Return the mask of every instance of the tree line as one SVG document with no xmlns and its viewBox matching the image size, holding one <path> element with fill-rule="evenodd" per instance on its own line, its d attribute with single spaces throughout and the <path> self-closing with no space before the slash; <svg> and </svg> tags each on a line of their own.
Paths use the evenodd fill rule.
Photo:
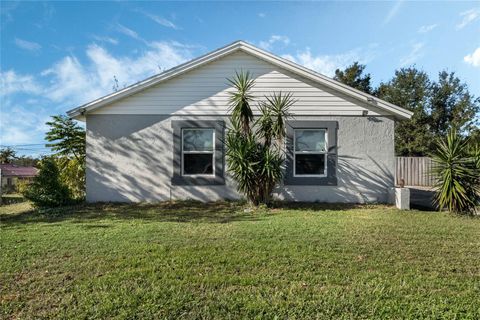
<svg viewBox="0 0 480 320">
<path fill-rule="evenodd" d="M 480 106 L 480 98 L 476 97 L 469 92 L 467 84 L 462 82 L 453 72 L 441 71 L 438 75 L 438 79 L 432 80 L 427 73 L 414 67 L 402 68 L 396 71 L 392 79 L 386 82 L 382 82 L 378 87 L 373 88 L 370 74 L 365 72 L 366 66 L 356 62 L 342 70 L 336 69 L 334 79 L 355 88 L 413 112 L 413 117 L 409 120 L 396 122 L 395 135 L 395 151 L 397 156 L 426 156 L 435 151 L 435 142 L 437 138 L 445 137 L 448 131 L 452 130 L 461 136 L 468 137 L 476 143 L 480 143 L 480 122 L 479 118 Z"/>
</svg>

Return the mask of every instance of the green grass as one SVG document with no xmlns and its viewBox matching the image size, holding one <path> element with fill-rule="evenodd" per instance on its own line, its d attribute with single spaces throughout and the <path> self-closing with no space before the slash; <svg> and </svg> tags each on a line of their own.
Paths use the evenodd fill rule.
<svg viewBox="0 0 480 320">
<path fill-rule="evenodd" d="M 194 319 L 257 318 L 412 318 L 461 318 L 480 319 L 480 219 L 437 213 L 399 211 L 385 206 L 290 205 L 256 212 L 244 212 L 244 207 L 237 203 L 203 204 L 189 202 L 157 205 L 105 205 L 72 207 L 40 213 L 29 209 L 28 203 L 0 207 L 0 318 L 146 318 Z"/>
</svg>

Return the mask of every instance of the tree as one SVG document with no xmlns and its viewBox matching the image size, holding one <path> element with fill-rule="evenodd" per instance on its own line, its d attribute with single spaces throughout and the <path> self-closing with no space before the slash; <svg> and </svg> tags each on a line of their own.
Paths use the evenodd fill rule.
<svg viewBox="0 0 480 320">
<path fill-rule="evenodd" d="M 371 82 L 371 77 L 369 73 L 365 74 L 364 73 L 366 66 L 358 63 L 359 62 L 355 62 L 344 70 L 336 69 L 334 79 L 352 87 L 362 91 L 371 95 L 372 91 Z"/>
<path fill-rule="evenodd" d="M 283 147 L 286 134 L 286 121 L 289 116 L 288 112 L 294 101 L 291 94 L 273 93 L 270 97 L 265 97 L 265 101 L 259 103 L 260 117 L 253 123 L 253 113 L 250 106 L 254 99 L 250 92 L 254 85 L 254 81 L 248 72 L 236 73 L 234 78 L 230 81 L 236 90 L 231 95 L 230 103 L 232 112 L 231 125 L 227 133 L 225 142 L 226 148 L 226 159 L 229 172 L 237 183 L 237 189 L 246 196 L 253 205 L 268 204 L 271 200 L 271 194 L 275 186 L 282 178 L 283 174 L 284 152 Z"/>
<path fill-rule="evenodd" d="M 382 99 L 411 111 L 414 113 L 411 119 L 397 122 L 395 126 L 395 151 L 398 156 L 422 156 L 427 154 L 432 148 L 433 136 L 430 130 L 430 118 L 427 112 L 429 101 L 431 85 L 428 75 L 424 72 L 420 71 L 413 67 L 397 70 L 393 79 L 386 83 L 381 83 L 376 91 L 375 95 Z"/>
<path fill-rule="evenodd" d="M 73 198 L 79 200 L 84 198 L 85 194 L 85 130 L 74 122 L 73 120 L 65 116 L 58 115 L 52 117 L 52 121 L 45 123 L 50 126 L 50 130 L 46 134 L 46 140 L 53 143 L 47 144 L 55 152 L 55 159 L 60 171 L 59 177 L 62 183 L 67 186 Z"/>
<path fill-rule="evenodd" d="M 480 146 L 480 127 L 475 127 L 470 131 L 469 136 L 468 136 L 470 140 L 471 140 L 474 145 L 476 145 Z"/>
<path fill-rule="evenodd" d="M 18 156 L 11 162 L 14 164 L 22 166 L 36 166 L 39 160 L 40 159 L 35 158 L 31 156 Z"/>
<path fill-rule="evenodd" d="M 68 188 L 60 180 L 60 173 L 55 160 L 51 157 L 46 157 L 40 161 L 38 175 L 34 178 L 32 183 L 26 187 L 23 194 L 25 198 L 33 202 L 34 206 L 39 207 L 55 207 L 65 205 L 71 202 Z"/>
<path fill-rule="evenodd" d="M 16 151 L 9 147 L 5 147 L 7 148 L 2 148 L 0 151 L 0 163 L 3 164 L 7 164 L 11 163 L 17 158 L 16 153 Z"/>
<path fill-rule="evenodd" d="M 439 73 L 438 82 L 433 83 L 431 93 L 430 115 L 431 114 L 430 128 L 433 134 L 438 137 L 445 136 L 448 131 L 453 127 L 459 133 L 466 135 L 478 128 L 479 122 L 477 115 L 480 110 L 480 98 L 475 99 L 469 92 L 466 84 L 461 82 L 459 78 L 453 73 L 443 71 Z"/>
<path fill-rule="evenodd" d="M 85 130 L 68 117 L 61 115 L 52 116 L 53 120 L 46 123 L 50 128 L 46 135 L 46 140 L 53 143 L 47 144 L 55 153 L 55 155 L 61 156 L 65 156 L 69 158 L 73 157 L 82 162 L 85 158 Z"/>
</svg>

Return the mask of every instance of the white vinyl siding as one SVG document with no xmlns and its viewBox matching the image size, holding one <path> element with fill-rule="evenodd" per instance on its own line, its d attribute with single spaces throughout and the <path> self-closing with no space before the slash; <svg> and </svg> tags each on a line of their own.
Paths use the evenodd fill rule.
<svg viewBox="0 0 480 320">
<path fill-rule="evenodd" d="M 228 114 L 229 87 L 226 79 L 234 77 L 235 71 L 245 70 L 251 72 L 256 81 L 253 95 L 260 98 L 267 94 L 280 91 L 285 92 L 291 92 L 297 101 L 291 111 L 295 115 L 349 115 L 360 116 L 366 109 L 369 115 L 388 115 L 384 111 L 340 94 L 307 79 L 302 79 L 298 76 L 244 52 L 237 52 L 176 77 L 92 112 L 92 114 L 162 114 L 185 115 L 224 115 Z"/>
</svg>

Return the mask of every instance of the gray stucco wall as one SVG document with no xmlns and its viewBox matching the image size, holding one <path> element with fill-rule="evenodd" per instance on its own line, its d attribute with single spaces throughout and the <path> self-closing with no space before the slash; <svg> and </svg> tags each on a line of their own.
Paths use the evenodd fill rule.
<svg viewBox="0 0 480 320">
<path fill-rule="evenodd" d="M 232 180 L 227 177 L 225 185 L 200 186 L 171 186 L 173 147 L 171 121 L 188 119 L 217 120 L 219 117 L 181 117 L 158 115 L 87 115 L 87 202 L 108 201 L 130 202 L 149 201 L 161 201 L 173 199 L 194 199 L 204 201 L 212 201 L 222 199 L 235 199 L 240 197 Z M 387 202 L 390 189 L 394 184 L 394 120 L 388 117 L 314 116 L 309 117 L 295 117 L 296 120 L 338 121 L 338 141 L 337 186 L 280 186 L 275 192 L 276 197 L 282 200 L 333 202 Z"/>
</svg>

